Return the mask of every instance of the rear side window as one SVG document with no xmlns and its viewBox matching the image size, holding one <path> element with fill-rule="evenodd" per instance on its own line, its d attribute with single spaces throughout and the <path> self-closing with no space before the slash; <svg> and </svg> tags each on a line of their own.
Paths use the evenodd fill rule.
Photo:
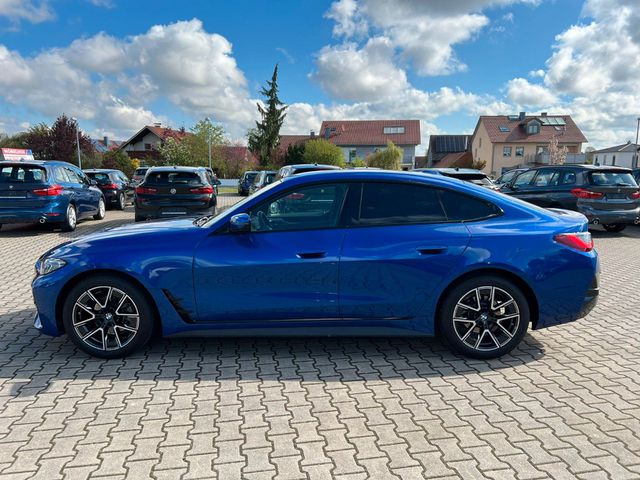
<svg viewBox="0 0 640 480">
<path fill-rule="evenodd" d="M 44 168 L 33 166 L 19 165 L 2 166 L 0 170 L 0 183 L 44 183 L 46 180 L 46 172 Z"/>
<path fill-rule="evenodd" d="M 458 193 L 451 190 L 440 190 L 440 199 L 444 209 L 447 220 L 451 222 L 456 221 L 472 221 L 487 218 L 499 214 L 501 210 L 493 204 L 485 200 Z"/>
<path fill-rule="evenodd" d="M 362 192 L 360 214 L 358 225 L 365 226 L 374 226 L 431 223 L 446 221 L 446 216 L 438 196 L 438 190 L 424 186 L 404 183 L 364 183 Z"/>
<path fill-rule="evenodd" d="M 560 180 L 559 184 L 562 185 L 571 185 L 576 183 L 577 177 L 576 172 L 572 171 L 564 171 Z"/>
<path fill-rule="evenodd" d="M 145 184 L 172 184 L 195 185 L 203 183 L 201 178 L 196 172 L 172 171 L 164 171 L 162 172 L 152 172 L 148 174 L 145 180 Z"/>
<path fill-rule="evenodd" d="M 592 171 L 587 174 L 588 179 L 590 184 L 596 186 L 638 186 L 630 172 L 610 171 Z"/>
</svg>

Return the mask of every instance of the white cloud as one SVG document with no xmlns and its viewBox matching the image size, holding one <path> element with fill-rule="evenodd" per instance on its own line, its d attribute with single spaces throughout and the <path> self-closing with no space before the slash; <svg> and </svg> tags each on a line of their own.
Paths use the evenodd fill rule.
<svg viewBox="0 0 640 480">
<path fill-rule="evenodd" d="M 27 21 L 34 24 L 52 20 L 55 16 L 47 0 L 36 1 L 30 0 L 0 0 L 0 17 L 7 17 L 11 22 L 18 23 L 21 21 Z"/>
<path fill-rule="evenodd" d="M 356 37 L 361 37 L 367 34 L 368 28 L 368 24 L 358 9 L 358 4 L 356 0 L 338 0 L 331 5 L 330 9 L 325 15 L 325 17 L 334 20 L 335 24 L 333 28 L 333 33 L 335 36 Z"/>
<path fill-rule="evenodd" d="M 551 105 L 558 102 L 558 98 L 545 87 L 541 85 L 532 84 L 527 80 L 523 78 L 517 78 L 510 80 L 507 84 L 507 98 L 515 104 L 530 107 L 542 107 Z"/>
<path fill-rule="evenodd" d="M 389 39 L 384 37 L 374 37 L 367 42 L 364 47 L 360 49 L 353 43 L 342 44 L 334 47 L 327 46 L 320 50 L 316 60 L 317 71 L 312 76 L 320 85 L 326 91 L 336 98 L 358 101 L 378 99 L 409 87 L 404 70 L 397 68 L 394 63 L 394 49 Z"/>
</svg>

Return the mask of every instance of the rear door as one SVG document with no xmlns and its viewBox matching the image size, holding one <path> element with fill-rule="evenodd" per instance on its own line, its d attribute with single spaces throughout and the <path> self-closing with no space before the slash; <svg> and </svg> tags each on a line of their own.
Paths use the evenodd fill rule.
<svg viewBox="0 0 640 480">
<path fill-rule="evenodd" d="M 88 189 L 88 187 L 83 180 L 82 176 L 78 173 L 76 169 L 65 166 L 63 167 L 68 182 L 65 186 L 71 193 L 71 197 L 75 203 L 78 214 L 78 217 L 85 217 L 92 213 L 96 209 L 92 205 L 92 196 Z"/>
<path fill-rule="evenodd" d="M 601 169 L 603 170 L 593 170 L 587 171 L 586 176 L 588 185 L 586 188 L 590 191 L 601 195 L 593 195 L 587 196 L 578 200 L 579 204 L 586 205 L 591 207 L 596 210 L 609 211 L 632 210 L 637 208 L 640 204 L 640 200 L 632 198 L 631 195 L 638 192 L 638 186 L 630 171 Z"/>
<path fill-rule="evenodd" d="M 192 171 L 153 171 L 145 177 L 144 185 L 157 191 L 148 197 L 150 204 L 161 209 L 162 215 L 186 215 L 190 209 L 206 209 L 211 203 L 213 189 L 204 178 L 204 174 Z M 208 194 L 202 193 L 209 190 Z"/>
<path fill-rule="evenodd" d="M 340 294 L 341 316 L 346 319 L 373 319 L 401 322 L 419 315 L 426 304 L 435 301 L 433 294 L 445 278 L 463 262 L 462 255 L 470 239 L 470 234 L 463 223 L 449 221 L 442 205 L 441 191 L 422 184 L 366 182 L 362 186 L 360 207 L 352 226 L 345 235 L 340 263 Z"/>
<path fill-rule="evenodd" d="M 46 196 L 37 195 L 34 190 L 42 189 L 47 187 L 49 182 L 47 171 L 44 167 L 26 164 L 8 164 L 4 163 L 0 165 L 0 211 L 5 214 L 15 212 L 18 216 L 20 211 L 37 211 L 43 208 L 49 200 Z"/>
</svg>

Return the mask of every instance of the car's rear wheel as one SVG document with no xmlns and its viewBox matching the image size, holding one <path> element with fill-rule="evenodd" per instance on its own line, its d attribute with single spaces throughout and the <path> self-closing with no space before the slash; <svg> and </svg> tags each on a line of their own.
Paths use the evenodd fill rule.
<svg viewBox="0 0 640 480">
<path fill-rule="evenodd" d="M 624 224 L 602 224 L 603 228 L 608 232 L 616 233 L 619 232 L 623 231 L 626 227 L 626 225 Z"/>
<path fill-rule="evenodd" d="M 496 358 L 509 352 L 519 344 L 526 332 L 530 319 L 530 311 L 527 299 L 520 289 L 511 282 L 500 277 L 482 276 L 464 281 L 451 289 L 443 300 L 438 321 L 440 333 L 451 347 L 458 352 L 470 357 L 484 359 Z"/>
<path fill-rule="evenodd" d="M 126 203 L 125 197 L 124 193 L 121 192 L 118 196 L 118 198 L 117 209 L 122 211 L 123 210 L 125 209 Z"/>
<path fill-rule="evenodd" d="M 148 298 L 142 290 L 134 284 L 124 279 L 105 275 L 97 275 L 83 280 L 73 287 L 67 296 L 63 308 L 63 321 L 66 332 L 74 343 L 82 350 L 92 355 L 103 358 L 116 358 L 125 356 L 143 347 L 150 339 L 153 333 L 155 314 Z"/>
<path fill-rule="evenodd" d="M 98 206 L 98 211 L 93 217 L 94 220 L 101 220 L 105 218 L 106 206 L 104 198 L 100 198 Z"/>
<path fill-rule="evenodd" d="M 61 225 L 62 231 L 66 232 L 70 232 L 75 230 L 77 223 L 77 212 L 75 206 L 72 204 L 68 204 L 67 211 L 65 217 Z"/>
</svg>

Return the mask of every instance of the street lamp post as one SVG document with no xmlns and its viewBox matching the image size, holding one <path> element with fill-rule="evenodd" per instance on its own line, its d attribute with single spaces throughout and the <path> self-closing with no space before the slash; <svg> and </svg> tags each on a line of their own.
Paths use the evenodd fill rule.
<svg viewBox="0 0 640 480">
<path fill-rule="evenodd" d="M 77 154 L 78 164 L 79 168 L 82 169 L 81 160 L 80 146 L 79 137 L 79 133 L 78 122 L 76 118 L 72 116 L 72 121 L 75 121 L 76 139 Z"/>
<path fill-rule="evenodd" d="M 635 139 L 636 150 L 633 161 L 633 168 L 637 168 L 638 166 L 638 154 L 639 156 L 638 148 L 638 144 L 640 129 L 640 117 L 638 117 L 637 120 L 636 141 Z"/>
<path fill-rule="evenodd" d="M 211 170 L 212 166 L 212 153 L 211 148 L 212 150 L 211 141 L 211 131 L 210 127 L 211 125 L 211 121 L 209 117 L 205 117 L 208 124 L 208 134 L 207 138 L 208 142 L 208 157 L 209 167 Z"/>
</svg>

